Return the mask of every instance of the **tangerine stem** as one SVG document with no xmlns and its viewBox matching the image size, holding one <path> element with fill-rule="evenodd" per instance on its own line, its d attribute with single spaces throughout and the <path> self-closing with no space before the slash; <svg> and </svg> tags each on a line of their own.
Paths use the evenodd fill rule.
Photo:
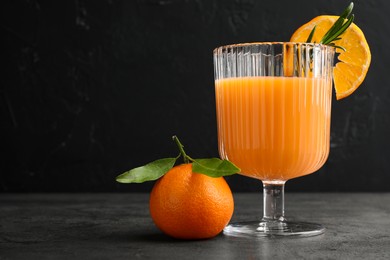
<svg viewBox="0 0 390 260">
<path fill-rule="evenodd" d="M 174 135 L 172 138 L 176 143 L 182 156 L 183 156 L 183 160 L 186 164 L 190 163 L 191 158 L 185 153 L 184 148 L 184 147 L 179 140 L 177 136 Z"/>
</svg>

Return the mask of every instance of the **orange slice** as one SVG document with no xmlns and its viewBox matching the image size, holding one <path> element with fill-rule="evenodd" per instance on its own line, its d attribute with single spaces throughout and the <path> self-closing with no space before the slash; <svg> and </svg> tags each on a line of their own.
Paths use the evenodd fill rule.
<svg viewBox="0 0 390 260">
<path fill-rule="evenodd" d="M 371 60 L 371 54 L 368 44 L 362 31 L 356 24 L 352 23 L 350 27 L 341 35 L 341 39 L 333 43 L 339 46 L 344 47 L 346 51 L 337 48 L 335 52 L 339 53 L 338 60 L 333 70 L 333 77 L 336 94 L 338 100 L 346 97 L 353 93 L 360 85 L 363 81 L 367 73 Z M 330 28 L 339 17 L 340 16 L 334 16 L 322 15 L 313 19 L 296 30 L 291 38 L 291 42 L 305 42 L 314 26 L 317 25 L 315 33 L 312 39 L 312 42 L 320 42 L 323 36 Z"/>
</svg>

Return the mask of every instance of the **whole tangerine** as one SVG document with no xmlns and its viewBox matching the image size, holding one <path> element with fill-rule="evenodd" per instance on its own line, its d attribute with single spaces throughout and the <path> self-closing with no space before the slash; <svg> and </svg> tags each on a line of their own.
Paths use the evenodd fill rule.
<svg viewBox="0 0 390 260">
<path fill-rule="evenodd" d="M 169 236 L 180 239 L 206 239 L 218 235 L 229 222 L 233 214 L 234 206 L 233 195 L 227 183 L 223 177 L 215 178 L 201 174 L 192 172 L 192 163 L 179 165 L 174 167 L 155 183 L 150 196 L 150 213 L 153 220 L 157 227 Z"/>
</svg>

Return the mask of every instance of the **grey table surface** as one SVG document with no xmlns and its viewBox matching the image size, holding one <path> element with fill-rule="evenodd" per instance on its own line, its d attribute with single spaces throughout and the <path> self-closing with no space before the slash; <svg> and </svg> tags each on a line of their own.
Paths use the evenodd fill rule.
<svg viewBox="0 0 390 260">
<path fill-rule="evenodd" d="M 287 216 L 291 215 L 297 219 L 320 223 L 327 227 L 325 234 L 319 236 L 303 238 L 269 238 L 253 239 L 229 237 L 221 234 L 212 239 L 196 241 L 183 241 L 170 238 L 161 233 L 154 225 L 149 215 L 148 202 L 149 195 L 144 193 L 104 194 L 0 194 L 0 259 L 215 259 L 390 259 L 390 193 L 286 193 L 286 206 Z M 239 193 L 234 195 L 235 201 L 235 210 L 232 221 L 244 221 L 256 219 L 262 214 L 262 193 Z"/>
</svg>

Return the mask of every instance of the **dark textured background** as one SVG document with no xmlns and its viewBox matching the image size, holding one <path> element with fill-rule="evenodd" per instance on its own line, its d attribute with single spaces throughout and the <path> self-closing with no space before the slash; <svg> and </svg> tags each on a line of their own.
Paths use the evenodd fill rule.
<svg viewBox="0 0 390 260">
<path fill-rule="evenodd" d="M 16 1 L 1 1 L 1 54 L 2 72 L 0 88 L 1 138 L 0 192 L 31 191 L 148 191 L 153 183 L 124 185 L 115 183 L 114 177 L 119 173 L 158 158 L 177 155 L 177 151 L 171 139 L 173 133 L 179 136 L 192 157 L 209 157 L 218 155 L 213 80 L 212 50 L 217 46 L 230 43 L 260 41 L 287 41 L 295 29 L 318 14 L 340 14 L 350 1 L 321 1 L 303 0 L 297 1 L 209 0 L 67 1 Z M 287 191 L 390 191 L 390 82 L 389 73 L 390 52 L 388 46 L 390 30 L 390 0 L 355 1 L 356 22 L 364 31 L 371 47 L 372 64 L 365 82 L 355 94 L 345 100 L 333 101 L 330 157 L 324 167 L 316 173 L 287 182 Z M 234 191 L 260 190 L 260 182 L 240 176 L 226 178 Z"/>
</svg>

